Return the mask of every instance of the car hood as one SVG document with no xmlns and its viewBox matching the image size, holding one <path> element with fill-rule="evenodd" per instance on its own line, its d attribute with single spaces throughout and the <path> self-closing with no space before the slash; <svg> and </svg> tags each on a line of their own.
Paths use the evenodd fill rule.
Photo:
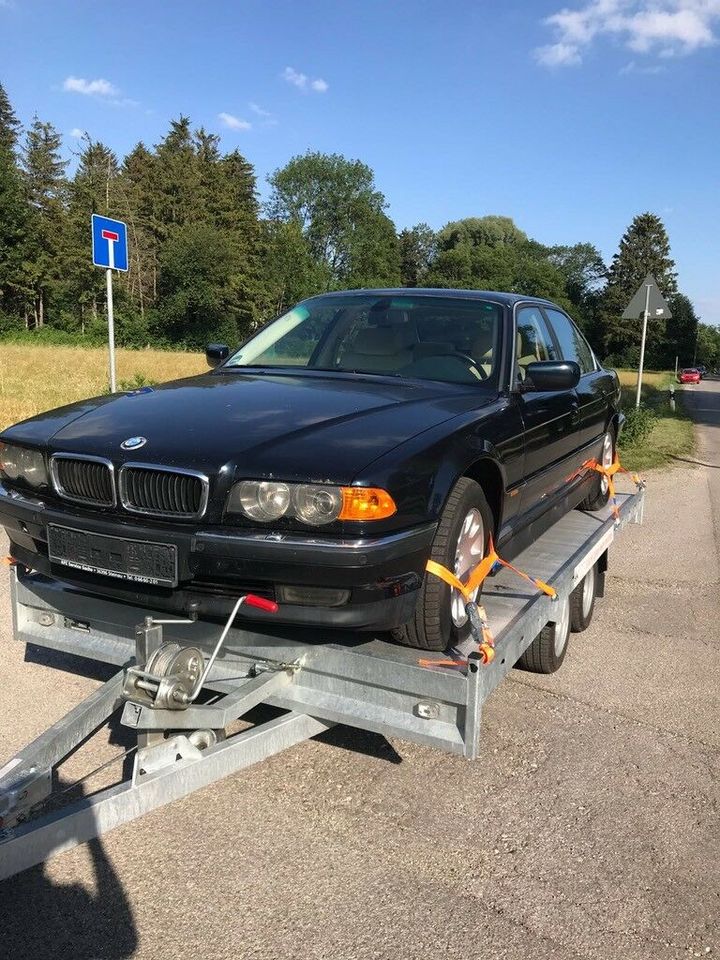
<svg viewBox="0 0 720 960">
<path fill-rule="evenodd" d="M 349 483 L 364 466 L 410 438 L 460 414 L 490 403 L 498 395 L 489 388 L 352 375 L 233 373 L 201 376 L 115 396 L 95 398 L 42 414 L 5 431 L 2 439 L 46 447 L 51 452 L 67 452 L 109 457 L 117 463 L 136 461 L 215 472 L 226 468 L 239 476 L 270 476 Z M 135 436 L 147 439 L 141 450 L 124 452 L 120 444 Z"/>
</svg>

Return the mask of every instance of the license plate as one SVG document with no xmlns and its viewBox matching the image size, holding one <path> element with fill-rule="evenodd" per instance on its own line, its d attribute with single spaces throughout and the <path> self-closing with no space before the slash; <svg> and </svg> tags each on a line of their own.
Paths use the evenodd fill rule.
<svg viewBox="0 0 720 960">
<path fill-rule="evenodd" d="M 132 582 L 157 586 L 174 587 L 178 584 L 177 565 L 177 549 L 175 545 L 132 540 L 50 525 L 48 529 L 48 548 L 50 561 L 77 570 Z"/>
</svg>

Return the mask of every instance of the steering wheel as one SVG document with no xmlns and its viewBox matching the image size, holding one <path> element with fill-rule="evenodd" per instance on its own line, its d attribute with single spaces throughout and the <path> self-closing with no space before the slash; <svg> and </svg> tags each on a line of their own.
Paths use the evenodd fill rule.
<svg viewBox="0 0 720 960">
<path fill-rule="evenodd" d="M 480 379 L 484 380 L 488 379 L 488 375 L 483 368 L 482 365 L 477 362 L 470 356 L 459 352 L 454 352 L 451 356 L 460 360 L 467 364 L 474 376 L 473 370 L 477 372 L 480 376 Z"/>
</svg>

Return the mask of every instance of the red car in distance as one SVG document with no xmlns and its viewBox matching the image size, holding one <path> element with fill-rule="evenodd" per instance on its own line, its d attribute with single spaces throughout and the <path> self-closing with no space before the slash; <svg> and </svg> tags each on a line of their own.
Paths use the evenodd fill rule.
<svg viewBox="0 0 720 960">
<path fill-rule="evenodd" d="M 692 368 L 687 368 L 681 370 L 678 376 L 679 383 L 700 383 L 701 377 L 699 370 Z"/>
</svg>

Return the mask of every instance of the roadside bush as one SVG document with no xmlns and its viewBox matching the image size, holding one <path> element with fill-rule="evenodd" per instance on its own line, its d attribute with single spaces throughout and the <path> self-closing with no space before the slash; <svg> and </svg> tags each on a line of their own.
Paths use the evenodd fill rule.
<svg viewBox="0 0 720 960">
<path fill-rule="evenodd" d="M 620 439 L 620 446 L 630 446 L 639 444 L 647 440 L 658 420 L 658 416 L 656 412 L 644 406 L 633 408 L 627 413 Z"/>
<path fill-rule="evenodd" d="M 155 386 L 157 381 L 151 378 L 146 377 L 142 372 L 135 372 L 132 378 L 119 380 L 117 383 L 117 392 L 125 392 L 138 390 L 144 387 Z M 103 392 L 106 396 L 110 394 L 110 386 L 108 382 Z"/>
</svg>

